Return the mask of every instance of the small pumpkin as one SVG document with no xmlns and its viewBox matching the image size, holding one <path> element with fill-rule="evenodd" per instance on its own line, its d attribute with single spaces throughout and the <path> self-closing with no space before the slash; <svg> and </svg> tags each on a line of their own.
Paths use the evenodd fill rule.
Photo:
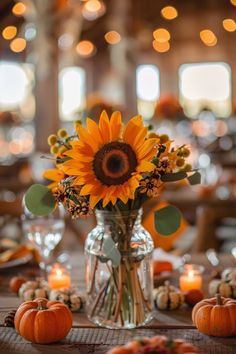
<svg viewBox="0 0 236 354">
<path fill-rule="evenodd" d="M 51 290 L 49 295 L 49 299 L 53 301 L 59 301 L 63 303 L 68 306 L 71 311 L 73 312 L 81 310 L 83 308 L 85 301 L 82 296 L 78 294 L 77 290 L 73 288 L 69 288 L 71 289 L 63 289 L 57 290 L 59 289 Z"/>
<path fill-rule="evenodd" d="M 19 290 L 22 285 L 23 284 L 27 282 L 27 278 L 21 275 L 16 276 L 12 277 L 9 283 L 9 286 L 12 292 L 16 294 L 18 294 Z"/>
<path fill-rule="evenodd" d="M 21 304 L 17 310 L 14 320 L 15 329 L 25 339 L 34 343 L 44 344 L 51 343 L 58 341 L 64 338 L 69 332 L 72 326 L 73 319 L 71 311 L 67 307 L 67 306 L 57 301 L 49 301 L 46 299 L 40 298 L 32 301 L 27 301 Z"/>
<path fill-rule="evenodd" d="M 19 290 L 18 294 L 22 301 L 34 300 L 35 299 L 40 297 L 43 298 L 48 298 L 50 289 L 47 282 L 44 280 L 40 278 L 35 279 L 37 280 L 32 281 L 28 281 L 21 286 Z"/>
<path fill-rule="evenodd" d="M 156 308 L 160 309 L 161 310 L 173 310 L 179 308 L 184 302 L 184 296 L 182 292 L 177 288 L 169 284 L 168 280 L 163 287 L 162 285 L 156 289 L 154 289 L 154 301 Z"/>
<path fill-rule="evenodd" d="M 231 276 L 231 280 L 214 279 L 209 283 L 209 287 L 208 290 L 210 295 L 213 296 L 217 294 L 218 293 L 222 296 L 229 298 L 233 298 L 236 299 L 236 273 L 232 273 Z"/>
<path fill-rule="evenodd" d="M 209 299 L 205 299 L 196 304 L 192 312 L 192 319 L 198 330 L 203 333 L 208 335 L 220 337 L 225 337 L 232 336 L 236 335 L 236 301 L 228 298 L 221 297 L 218 293 L 217 296 Z"/>
<path fill-rule="evenodd" d="M 185 353 L 192 354 L 200 354 L 199 350 L 194 346 L 192 344 L 188 343 L 181 339 L 170 339 L 165 336 L 156 336 L 149 338 L 138 338 L 133 340 L 124 346 L 118 346 L 110 350 L 107 354 L 136 354 L 155 353 L 153 352 L 159 353 L 163 353 L 168 351 L 169 354 L 181 354 Z"/>
</svg>

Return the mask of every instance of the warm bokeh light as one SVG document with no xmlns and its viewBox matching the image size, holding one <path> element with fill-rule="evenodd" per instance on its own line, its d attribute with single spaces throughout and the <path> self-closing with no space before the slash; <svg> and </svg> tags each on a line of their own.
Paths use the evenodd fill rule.
<svg viewBox="0 0 236 354">
<path fill-rule="evenodd" d="M 158 42 L 162 43 L 166 42 L 170 40 L 170 35 L 169 31 L 163 28 L 160 28 L 156 29 L 153 33 L 154 39 Z"/>
<path fill-rule="evenodd" d="M 236 29 L 236 22 L 232 19 L 227 18 L 229 19 L 224 19 L 223 22 L 223 26 L 226 31 L 230 32 L 234 32 Z"/>
<path fill-rule="evenodd" d="M 8 26 L 4 28 L 2 32 L 2 35 L 4 39 L 9 40 L 13 39 L 16 36 L 17 32 L 17 28 L 14 26 Z"/>
<path fill-rule="evenodd" d="M 161 14 L 165 19 L 170 20 L 174 19 L 178 16 L 178 12 L 176 8 L 172 6 L 167 6 L 163 8 L 162 7 Z"/>
<path fill-rule="evenodd" d="M 21 2 L 17 2 L 13 7 L 12 10 L 13 14 L 17 16 L 21 16 L 25 13 L 26 9 L 26 8 L 25 4 Z"/>
<path fill-rule="evenodd" d="M 234 6 L 236 6 L 236 0 L 230 0 L 231 4 Z"/>
<path fill-rule="evenodd" d="M 84 4 L 86 10 L 90 12 L 96 12 L 100 10 L 101 8 L 101 4 L 99 0 L 88 0 L 85 4 L 85 6 Z"/>
<path fill-rule="evenodd" d="M 205 29 L 200 32 L 200 38 L 204 44 L 208 46 L 212 46 L 216 45 L 217 41 L 217 39 L 215 35 L 211 30 Z"/>
<path fill-rule="evenodd" d="M 170 43 L 168 41 L 166 42 L 161 43 L 156 41 L 155 39 L 153 42 L 153 47 L 155 51 L 162 53 L 167 52 L 170 48 Z"/>
<path fill-rule="evenodd" d="M 110 31 L 106 33 L 104 37 L 105 37 L 106 42 L 113 45 L 119 43 L 121 39 L 121 38 L 120 34 L 116 31 L 112 30 L 114 31 Z"/>
<path fill-rule="evenodd" d="M 83 40 L 78 43 L 76 47 L 76 50 L 79 55 L 83 57 L 88 57 L 94 54 L 95 52 L 95 48 L 94 44 L 90 41 L 86 40 Z"/>
<path fill-rule="evenodd" d="M 11 40 L 10 47 L 13 52 L 19 53 L 17 52 L 22 52 L 26 47 L 26 40 L 22 38 L 15 38 L 12 42 Z"/>
</svg>

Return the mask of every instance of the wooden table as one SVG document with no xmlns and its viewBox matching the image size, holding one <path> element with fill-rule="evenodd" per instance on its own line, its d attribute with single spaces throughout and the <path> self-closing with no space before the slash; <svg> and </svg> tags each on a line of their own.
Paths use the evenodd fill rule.
<svg viewBox="0 0 236 354">
<path fill-rule="evenodd" d="M 56 353 L 105 354 L 112 346 L 124 344 L 132 338 L 139 336 L 151 336 L 159 334 L 166 335 L 172 338 L 182 338 L 198 346 L 201 350 L 203 354 L 236 354 L 236 338 L 219 338 L 209 337 L 199 333 L 192 324 L 191 317 L 191 309 L 184 307 L 180 310 L 168 312 L 169 311 L 155 311 L 154 316 L 154 320 L 144 328 L 132 330 L 111 330 L 97 327 L 88 321 L 84 313 L 78 313 L 74 314 L 73 328 L 65 339 L 58 343 L 47 345 L 39 345 L 30 343 L 26 341 L 17 334 L 13 328 L 7 328 L 3 326 L 4 318 L 9 311 L 16 308 L 20 302 L 18 298 L 8 290 L 9 279 L 15 274 L 20 273 L 27 275 L 38 272 L 37 268 L 27 265 L 22 267 L 0 272 L 0 354 L 35 354 L 41 353 L 52 354 Z M 73 281 L 80 289 L 84 289 L 84 275 L 83 258 L 80 251 L 71 257 L 72 267 L 72 277 Z M 204 277 L 204 291 L 206 291 L 210 276 L 211 267 L 202 253 L 193 257 L 193 262 L 204 265 L 206 269 L 206 274 Z M 221 255 L 221 264 L 225 267 L 234 265 L 234 260 L 228 255 Z M 174 273 L 172 279 L 173 283 L 177 283 L 178 277 L 178 273 Z"/>
</svg>

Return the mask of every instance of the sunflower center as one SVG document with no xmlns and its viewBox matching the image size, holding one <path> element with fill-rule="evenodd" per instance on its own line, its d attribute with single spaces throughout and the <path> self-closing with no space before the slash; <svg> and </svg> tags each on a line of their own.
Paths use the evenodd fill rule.
<svg viewBox="0 0 236 354">
<path fill-rule="evenodd" d="M 135 153 L 130 145 L 122 142 L 110 142 L 112 143 L 105 144 L 95 155 L 93 162 L 93 169 L 96 176 L 103 184 L 108 186 L 113 185 L 117 185 L 125 183 L 132 175 L 132 173 L 136 170 L 137 164 L 137 159 Z"/>
</svg>

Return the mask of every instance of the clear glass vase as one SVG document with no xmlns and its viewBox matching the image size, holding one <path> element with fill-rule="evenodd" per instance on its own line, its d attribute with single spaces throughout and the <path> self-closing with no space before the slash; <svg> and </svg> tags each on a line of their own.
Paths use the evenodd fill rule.
<svg viewBox="0 0 236 354">
<path fill-rule="evenodd" d="M 152 319 L 152 315 L 153 301 L 152 296 L 153 284 L 152 261 L 153 242 L 150 235 L 141 224 L 142 209 L 126 212 L 113 212 L 96 210 L 97 225 L 88 235 L 85 246 L 85 250 L 87 263 L 86 268 L 87 297 L 86 302 L 86 306 L 88 318 L 95 324 L 109 328 L 133 328 L 144 325 Z M 104 242 L 107 238 L 112 238 L 121 256 L 119 264 L 114 265 L 107 255 L 103 248 Z"/>
</svg>

